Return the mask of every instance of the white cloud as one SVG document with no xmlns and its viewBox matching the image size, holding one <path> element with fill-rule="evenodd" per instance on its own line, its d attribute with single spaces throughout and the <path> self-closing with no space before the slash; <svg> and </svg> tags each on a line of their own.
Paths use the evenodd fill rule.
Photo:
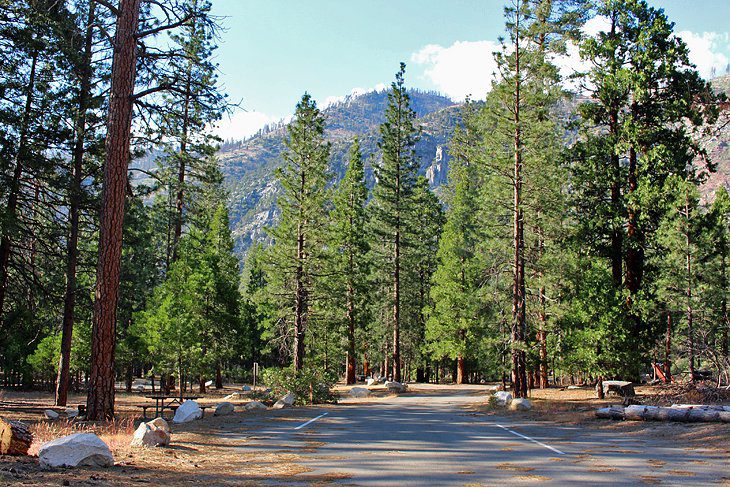
<svg viewBox="0 0 730 487">
<path fill-rule="evenodd" d="M 457 41 L 448 47 L 432 44 L 427 45 L 411 56 L 411 61 L 419 65 L 425 66 L 424 76 L 440 91 L 457 101 L 462 101 L 468 94 L 474 99 L 483 99 L 491 87 L 491 82 L 497 66 L 492 53 L 500 49 L 499 43 L 489 41 Z"/>
<path fill-rule="evenodd" d="M 722 51 L 726 52 L 730 51 L 730 33 L 704 32 L 700 34 L 689 31 L 682 31 L 677 34 L 682 38 L 687 45 L 690 51 L 689 57 L 691 62 L 696 65 L 701 76 L 708 79 L 713 77 L 713 67 L 716 71 L 716 75 L 724 74 L 730 60 Z"/>
<path fill-rule="evenodd" d="M 223 119 L 218 122 L 212 131 L 224 140 L 241 140 L 253 135 L 266 125 L 280 121 L 282 117 L 273 116 L 255 111 L 248 111 L 238 110 L 229 116 L 224 115 Z"/>
<path fill-rule="evenodd" d="M 322 108 L 326 108 L 337 103 L 343 102 L 350 97 L 355 97 L 367 93 L 375 91 L 379 92 L 384 90 L 388 87 L 383 83 L 378 83 L 375 87 L 371 88 L 367 88 L 357 87 L 352 89 L 348 95 L 336 96 L 330 96 L 325 99 L 323 105 L 322 103 Z"/>
</svg>

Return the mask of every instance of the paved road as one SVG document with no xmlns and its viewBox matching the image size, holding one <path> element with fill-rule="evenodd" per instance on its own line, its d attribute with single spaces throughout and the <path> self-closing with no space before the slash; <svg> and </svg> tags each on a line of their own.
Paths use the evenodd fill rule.
<svg viewBox="0 0 730 487">
<path fill-rule="evenodd" d="M 685 450 L 672 443 L 671 439 L 653 439 L 632 435 L 617 438 L 612 431 L 587 429 L 544 422 L 520 422 L 513 419 L 469 412 L 463 407 L 481 399 L 472 391 L 462 389 L 426 396 L 406 396 L 324 408 L 306 408 L 294 410 L 255 433 L 261 439 L 248 448 L 280 450 L 284 448 L 302 455 L 303 465 L 313 470 L 279 483 L 289 485 L 310 479 L 324 480 L 343 485 L 381 486 L 514 485 L 533 483 L 553 485 L 635 485 L 639 484 L 688 485 L 727 484 L 730 474 L 727 455 L 713 450 Z"/>
</svg>

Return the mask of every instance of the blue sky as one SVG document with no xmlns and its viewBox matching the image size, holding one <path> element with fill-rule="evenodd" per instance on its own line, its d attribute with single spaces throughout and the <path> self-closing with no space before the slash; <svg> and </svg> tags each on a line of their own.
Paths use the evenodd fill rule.
<svg viewBox="0 0 730 487">
<path fill-rule="evenodd" d="M 308 90 L 322 106 L 348 94 L 388 86 L 401 60 L 408 64 L 406 79 L 408 86 L 440 91 L 458 100 L 468 93 L 479 99 L 486 93 L 493 68 L 491 56 L 503 27 L 502 0 L 212 0 L 214 13 L 223 17 L 222 22 L 226 29 L 222 34 L 216 56 L 220 69 L 220 79 L 232 101 L 241 102 L 246 111 L 239 111 L 221 122 L 218 133 L 225 138 L 244 138 L 265 124 L 289 116 L 303 93 Z M 650 2 L 653 6 L 663 8 L 691 49 L 693 60 L 706 77 L 713 66 L 721 73 L 730 61 L 730 0 L 655 0 Z M 595 22 L 589 28 L 600 29 L 600 22 Z"/>
</svg>

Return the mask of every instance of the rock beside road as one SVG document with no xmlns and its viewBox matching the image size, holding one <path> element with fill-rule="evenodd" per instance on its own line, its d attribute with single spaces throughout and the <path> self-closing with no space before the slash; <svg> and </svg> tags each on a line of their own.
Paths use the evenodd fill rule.
<svg viewBox="0 0 730 487">
<path fill-rule="evenodd" d="M 296 400 L 296 396 L 290 392 L 280 399 L 274 404 L 273 409 L 281 409 L 293 406 Z"/>
<path fill-rule="evenodd" d="M 180 405 L 177 409 L 173 418 L 173 423 L 179 424 L 189 422 L 194 420 L 199 419 L 203 416 L 203 412 L 196 401 L 191 400 L 187 400 Z"/>
<path fill-rule="evenodd" d="M 509 404 L 509 409 L 515 411 L 528 411 L 532 409 L 532 404 L 528 399 L 522 398 L 517 398 L 511 400 Z"/>
<path fill-rule="evenodd" d="M 510 392 L 502 391 L 498 391 L 491 397 L 495 405 L 504 407 L 509 405 L 513 398 L 512 394 Z"/>
<path fill-rule="evenodd" d="M 357 398 L 365 398 L 370 396 L 371 394 L 369 390 L 365 388 L 359 387 L 354 387 L 349 392 L 350 396 Z"/>
<path fill-rule="evenodd" d="M 54 440 L 44 444 L 40 449 L 38 455 L 41 466 L 46 467 L 66 467 L 89 466 L 108 467 L 114 465 L 114 459 L 108 446 L 94 433 L 77 433 Z"/>
<path fill-rule="evenodd" d="M 399 382 L 395 381 L 386 381 L 385 386 L 389 391 L 390 392 L 398 394 L 399 393 L 403 393 L 407 391 L 407 386 Z"/>
<path fill-rule="evenodd" d="M 263 410 L 267 409 L 267 406 L 259 401 L 252 401 L 245 404 L 244 409 L 248 411 L 253 410 Z"/>
<path fill-rule="evenodd" d="M 229 402 L 224 402 L 217 404 L 214 412 L 214 416 L 221 416 L 228 415 L 234 412 L 235 408 L 233 404 Z"/>
</svg>

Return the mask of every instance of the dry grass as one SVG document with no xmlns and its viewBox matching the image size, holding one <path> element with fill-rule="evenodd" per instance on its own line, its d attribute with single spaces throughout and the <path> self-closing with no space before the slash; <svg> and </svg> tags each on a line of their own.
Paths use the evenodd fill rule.
<svg viewBox="0 0 730 487">
<path fill-rule="evenodd" d="M 19 483 L 26 485 L 59 485 L 66 483 L 85 485 L 126 485 L 140 483 L 156 485 L 259 485 L 267 481 L 286 482 L 294 476 L 308 473 L 310 469 L 299 464 L 301 452 L 297 449 L 286 451 L 272 451 L 268 443 L 266 449 L 251 448 L 257 441 L 265 438 L 255 432 L 273 420 L 264 412 L 239 412 L 225 417 L 213 417 L 209 412 L 202 421 L 173 426 L 172 444 L 170 448 L 137 449 L 129 446 L 141 410 L 132 406 L 147 401 L 141 396 L 120 394 L 117 404 L 120 420 L 106 424 L 75 422 L 64 419 L 52 422 L 44 419 L 43 410 L 51 407 L 52 399 L 48 393 L 3 393 L 0 415 L 26 421 L 34 435 L 31 453 L 36 454 L 41 445 L 47 441 L 73 433 L 94 432 L 109 445 L 115 459 L 115 467 L 107 469 L 87 468 L 42 470 L 36 457 L 16 457 L 0 456 L 0 485 Z M 297 477 L 297 481 L 313 484 L 330 483 L 333 478 L 318 477 Z M 202 399 L 202 404 L 221 400 L 210 394 Z M 83 404 L 82 397 L 72 397 L 68 404 Z M 304 446 L 311 451 L 322 444 L 310 442 Z M 289 449 L 293 445 L 281 445 Z M 340 473 L 334 477 L 344 478 Z"/>
<path fill-rule="evenodd" d="M 29 455 L 36 456 L 41 446 L 48 441 L 75 433 L 95 433 L 107 444 L 115 455 L 125 450 L 135 429 L 135 422 L 133 418 L 124 418 L 108 423 L 89 423 L 61 420 L 53 422 L 38 422 L 31 425 L 29 429 L 33 435 L 33 442 L 29 450 Z"/>
</svg>

